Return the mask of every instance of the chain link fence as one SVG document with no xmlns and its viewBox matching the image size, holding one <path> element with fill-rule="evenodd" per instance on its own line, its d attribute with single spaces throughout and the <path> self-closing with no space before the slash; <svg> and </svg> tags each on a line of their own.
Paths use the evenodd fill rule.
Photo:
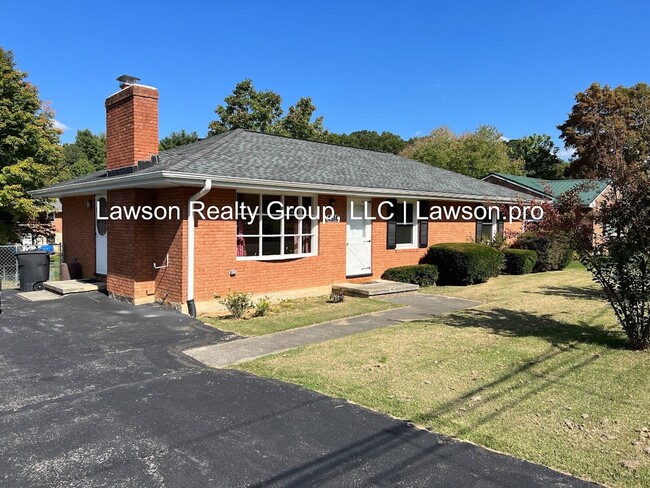
<svg viewBox="0 0 650 488">
<path fill-rule="evenodd" d="M 13 288 L 18 287 L 19 281 L 17 260 L 14 253 L 23 251 L 36 250 L 36 246 L 8 245 L 0 245 L 0 280 L 4 289 Z M 47 244 L 49 245 L 40 247 L 53 253 L 50 256 L 50 281 L 56 281 L 60 280 L 60 265 L 62 261 L 62 244 Z"/>
</svg>

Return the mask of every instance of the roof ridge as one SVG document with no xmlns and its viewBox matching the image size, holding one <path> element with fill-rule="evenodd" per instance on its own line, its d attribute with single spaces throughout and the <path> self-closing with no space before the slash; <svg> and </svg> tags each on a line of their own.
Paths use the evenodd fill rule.
<svg viewBox="0 0 650 488">
<path fill-rule="evenodd" d="M 206 144 L 201 150 L 197 151 L 183 161 L 177 166 L 173 164 L 170 165 L 170 169 L 181 170 L 202 157 L 207 153 L 212 151 L 217 148 L 218 148 L 235 138 L 243 132 L 243 129 L 238 128 L 226 132 L 217 141 L 212 144 Z M 210 137 L 204 140 L 209 141 Z"/>
<path fill-rule="evenodd" d="M 351 146 L 347 146 L 342 144 L 338 144 L 326 141 L 321 141 L 302 139 L 281 134 L 277 134 L 266 132 L 258 131 L 247 129 L 233 129 L 236 130 L 242 130 L 249 133 L 256 134 L 293 140 L 301 142 L 319 144 L 323 145 L 355 150 L 360 151 L 364 151 L 369 152 L 375 154 L 392 154 L 397 156 L 397 154 L 387 151 L 379 151 Z"/>
</svg>

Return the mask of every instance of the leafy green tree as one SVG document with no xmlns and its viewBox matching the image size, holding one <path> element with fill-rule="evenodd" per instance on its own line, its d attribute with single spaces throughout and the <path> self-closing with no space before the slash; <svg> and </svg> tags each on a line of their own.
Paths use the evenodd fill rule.
<svg viewBox="0 0 650 488">
<path fill-rule="evenodd" d="M 54 127 L 54 114 L 50 107 L 39 99 L 38 88 L 26 80 L 27 74 L 17 69 L 12 52 L 0 48 L 0 221 L 6 222 L 30 220 L 36 218 L 38 214 L 48 208 L 46 204 L 33 199 L 27 192 L 43 186 L 53 177 L 58 166 L 61 150 L 59 143 L 60 134 Z"/>
<path fill-rule="evenodd" d="M 279 121 L 278 128 L 274 129 L 276 133 L 299 139 L 315 141 L 322 141 L 325 137 L 325 131 L 323 127 L 323 116 L 319 116 L 312 123 L 312 118 L 316 109 L 310 97 L 301 97 L 296 104 L 290 107 L 286 116 Z"/>
<path fill-rule="evenodd" d="M 446 127 L 437 128 L 428 136 L 417 139 L 409 144 L 401 153 L 404 156 L 476 178 L 481 178 L 492 172 L 499 172 L 515 174 L 521 174 L 522 168 L 522 161 L 513 161 L 509 158 L 506 144 L 502 139 L 502 135 L 495 127 L 483 125 L 478 127 L 476 131 L 458 135 Z"/>
<path fill-rule="evenodd" d="M 297 103 L 289 108 L 287 115 L 283 117 L 282 100 L 280 95 L 272 91 L 257 91 L 250 79 L 245 79 L 237 84 L 231 95 L 224 99 L 225 105 L 219 105 L 215 111 L 219 118 L 209 123 L 208 137 L 234 129 L 239 128 L 309 140 L 322 140 L 326 133 L 323 128 L 323 116 L 311 121 L 316 108 L 309 97 L 300 98 Z"/>
<path fill-rule="evenodd" d="M 55 181 L 63 181 L 85 175 L 97 171 L 93 165 L 88 159 L 87 155 L 82 151 L 80 147 L 73 143 L 70 144 L 64 144 L 63 147 L 60 168 L 58 175 L 55 179 Z"/>
<path fill-rule="evenodd" d="M 551 180 L 554 179 L 563 179 L 568 165 L 561 160 L 558 155 L 559 149 L 554 143 L 549 135 L 534 134 L 517 139 L 512 139 L 506 142 L 509 156 L 512 161 L 523 161 L 523 171 L 526 176 Z"/>
<path fill-rule="evenodd" d="M 163 138 L 159 141 L 159 150 L 162 151 L 170 149 L 174 147 L 180 146 L 192 143 L 198 141 L 199 139 L 198 133 L 194 131 L 189 133 L 184 130 L 177 131 L 179 132 L 173 131 L 167 136 Z"/>
<path fill-rule="evenodd" d="M 62 155 L 58 170 L 54 181 L 63 181 L 69 179 L 74 178 L 106 168 L 106 139 L 104 133 L 94 134 L 88 129 L 83 129 L 76 132 L 74 143 L 63 144 L 62 149 Z"/>
<path fill-rule="evenodd" d="M 75 144 L 86 157 L 95 170 L 100 170 L 106 168 L 106 140 L 105 133 L 94 134 L 88 129 L 78 130 L 75 137 Z"/>
<path fill-rule="evenodd" d="M 353 132 L 349 134 L 341 134 L 329 133 L 326 140 L 331 143 L 362 149 L 389 153 L 398 154 L 409 144 L 398 135 L 384 130 L 380 135 L 377 131 L 362 130 Z"/>
<path fill-rule="evenodd" d="M 631 87 L 620 86 L 615 88 L 594 83 L 586 90 L 576 95 L 576 101 L 566 121 L 558 127 L 567 148 L 575 149 L 576 159 L 571 163 L 570 174 L 574 176 L 585 176 L 606 177 L 608 168 L 601 164 L 613 154 L 621 154 L 621 164 L 625 164 L 629 161 L 647 160 L 650 154 L 650 114 L 650 86 L 644 83 L 639 83 Z M 622 143 L 626 146 L 621 148 L 617 145 Z"/>
<path fill-rule="evenodd" d="M 257 131 L 274 133 L 283 113 L 281 96 L 271 91 L 256 91 L 251 79 L 245 79 L 237 84 L 232 93 L 224 99 L 226 105 L 219 105 L 215 111 L 219 118 L 209 123 L 208 137 L 238 128 Z"/>
</svg>

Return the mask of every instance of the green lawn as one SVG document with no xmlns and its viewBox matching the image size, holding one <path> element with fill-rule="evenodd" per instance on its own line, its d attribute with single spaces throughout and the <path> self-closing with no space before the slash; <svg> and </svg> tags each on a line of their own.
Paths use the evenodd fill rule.
<svg viewBox="0 0 650 488">
<path fill-rule="evenodd" d="M 343 302 L 333 303 L 328 302 L 328 297 L 321 297 L 286 300 L 272 306 L 271 310 L 267 316 L 244 319 L 223 318 L 206 316 L 202 316 L 201 320 L 222 330 L 233 332 L 245 336 L 258 336 L 295 328 L 389 309 L 394 307 L 394 305 L 378 300 L 350 297 L 346 297 Z"/>
<path fill-rule="evenodd" d="M 332 396 L 339 396 L 440 432 L 612 486 L 650 486 L 650 388 L 650 354 L 626 349 L 626 342 L 608 305 L 601 299 L 598 289 L 582 266 L 573 265 L 565 271 L 523 276 L 502 276 L 472 287 L 438 287 L 424 292 L 480 300 L 483 305 L 430 320 L 403 324 L 296 350 L 237 366 L 256 374 L 293 382 Z"/>
</svg>

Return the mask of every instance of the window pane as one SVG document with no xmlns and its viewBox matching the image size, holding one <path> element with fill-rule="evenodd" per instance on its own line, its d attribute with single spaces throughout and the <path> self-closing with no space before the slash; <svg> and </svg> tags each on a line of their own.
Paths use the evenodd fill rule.
<svg viewBox="0 0 650 488">
<path fill-rule="evenodd" d="M 100 217 L 108 217 L 107 208 L 107 201 L 105 197 L 100 197 L 97 201 L 96 205 L 99 207 L 97 211 Z M 96 220 L 97 233 L 101 236 L 105 236 L 107 233 L 107 220 Z"/>
<path fill-rule="evenodd" d="M 396 220 L 397 224 L 404 223 L 413 223 L 413 215 L 414 207 L 413 203 L 408 203 L 404 204 L 403 202 L 398 202 L 395 210 Z M 406 211 L 406 214 L 403 212 Z"/>
<path fill-rule="evenodd" d="M 255 217 L 251 224 L 248 219 L 240 220 L 239 219 L 238 224 L 237 231 L 238 235 L 259 235 L 260 230 L 259 227 L 259 217 Z"/>
<path fill-rule="evenodd" d="M 262 219 L 262 235 L 277 235 L 281 233 L 281 221 L 272 219 L 266 215 Z"/>
<path fill-rule="evenodd" d="M 482 224 L 481 229 L 481 237 L 482 239 L 491 240 L 492 238 L 492 225 L 491 223 L 489 224 Z"/>
<path fill-rule="evenodd" d="M 259 237 L 241 237 L 237 239 L 237 256 L 259 256 Z"/>
<path fill-rule="evenodd" d="M 294 254 L 299 253 L 299 248 L 298 250 L 300 240 L 300 236 L 286 236 L 284 240 L 284 250 L 285 254 Z"/>
<path fill-rule="evenodd" d="M 261 210 L 263 214 L 268 214 L 269 206 L 271 204 L 271 210 L 274 215 L 281 215 L 282 211 L 282 196 L 277 196 L 263 195 L 262 200 L 262 208 Z"/>
<path fill-rule="evenodd" d="M 264 237 L 262 241 L 262 255 L 266 256 L 273 255 L 279 255 L 281 252 L 281 237 Z"/>
<path fill-rule="evenodd" d="M 312 251 L 312 237 L 310 236 L 304 236 L 300 239 L 302 239 L 302 253 L 311 253 Z"/>
<path fill-rule="evenodd" d="M 312 197 L 302 197 L 302 206 L 309 210 L 312 205 Z"/>
<path fill-rule="evenodd" d="M 413 244 L 413 225 L 396 225 L 396 244 Z"/>
<path fill-rule="evenodd" d="M 299 205 L 299 197 L 297 196 L 285 196 L 284 198 L 284 202 L 285 208 L 290 206 L 295 207 Z"/>
<path fill-rule="evenodd" d="M 312 234 L 312 221 L 309 219 L 303 219 L 302 222 L 302 233 L 305 234 Z"/>
<path fill-rule="evenodd" d="M 239 193 L 237 196 L 237 200 L 238 204 L 244 203 L 248 209 L 254 209 L 259 206 L 259 194 L 251 194 Z"/>
<path fill-rule="evenodd" d="M 294 217 L 289 217 L 285 222 L 285 232 L 284 230 L 285 235 L 298 234 L 300 233 L 299 228 L 299 220 Z"/>
</svg>

